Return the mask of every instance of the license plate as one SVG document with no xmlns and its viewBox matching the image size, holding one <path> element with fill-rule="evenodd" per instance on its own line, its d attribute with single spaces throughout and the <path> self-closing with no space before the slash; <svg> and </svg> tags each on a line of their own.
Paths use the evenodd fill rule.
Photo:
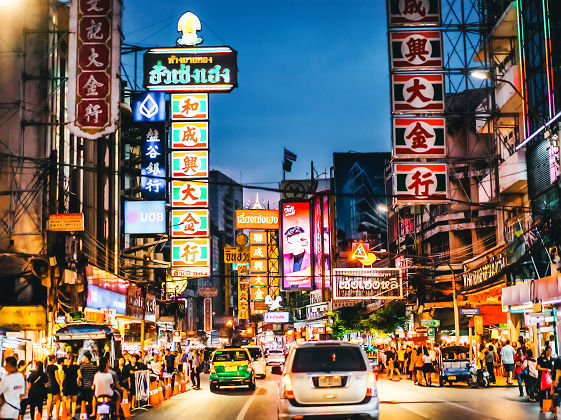
<svg viewBox="0 0 561 420">
<path fill-rule="evenodd" d="M 448 376 L 447 379 L 450 380 L 456 380 L 456 376 Z"/>
<path fill-rule="evenodd" d="M 320 376 L 318 379 L 318 387 L 322 388 L 329 387 L 340 387 L 342 383 L 342 380 L 340 376 Z"/>
<path fill-rule="evenodd" d="M 237 372 L 237 366 L 226 366 L 225 369 L 226 372 Z"/>
<path fill-rule="evenodd" d="M 483 372 L 483 376 L 486 377 L 490 376 L 489 375 L 489 373 L 487 372 Z"/>
<path fill-rule="evenodd" d="M 98 405 L 97 412 L 98 410 L 98 414 L 109 414 L 110 412 L 110 406 L 106 404 L 103 404 L 99 406 Z"/>
</svg>

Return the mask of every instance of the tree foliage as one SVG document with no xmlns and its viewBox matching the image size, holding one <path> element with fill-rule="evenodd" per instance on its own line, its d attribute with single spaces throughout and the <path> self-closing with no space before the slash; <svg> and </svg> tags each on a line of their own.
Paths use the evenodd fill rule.
<svg viewBox="0 0 561 420">
<path fill-rule="evenodd" d="M 364 304 L 360 304 L 350 307 L 340 308 L 329 314 L 333 317 L 332 332 L 334 336 L 341 337 L 350 332 L 365 332 L 372 333 L 376 332 L 387 333 L 393 333 L 399 327 L 405 327 L 407 322 L 406 311 L 404 303 L 399 301 L 392 301 L 370 314 L 366 311 Z"/>
</svg>

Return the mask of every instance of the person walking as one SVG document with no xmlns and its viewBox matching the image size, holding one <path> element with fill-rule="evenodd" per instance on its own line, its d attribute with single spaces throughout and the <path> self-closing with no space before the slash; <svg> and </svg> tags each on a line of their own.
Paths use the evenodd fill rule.
<svg viewBox="0 0 561 420">
<path fill-rule="evenodd" d="M 549 388 L 541 389 L 541 383 L 543 374 L 548 374 L 553 375 L 553 364 L 554 360 L 552 357 L 552 352 L 551 347 L 547 346 L 541 356 L 537 359 L 538 381 L 537 385 L 540 390 L 538 398 L 539 398 L 540 406 L 542 408 L 543 400 L 549 398 L 551 390 Z"/>
<path fill-rule="evenodd" d="M 393 377 L 394 371 L 396 372 L 398 380 L 400 380 L 400 372 L 397 366 L 396 365 L 398 364 L 397 357 L 395 350 L 392 346 L 386 353 L 387 358 L 388 368 L 389 379 L 393 381 Z"/>
<path fill-rule="evenodd" d="M 29 385 L 27 406 L 29 406 L 31 420 L 35 419 L 35 410 L 37 410 L 41 415 L 43 410 L 43 405 L 47 397 L 48 378 L 44 371 L 44 364 L 40 361 L 36 361 L 36 369 L 31 372 L 27 380 Z"/>
<path fill-rule="evenodd" d="M 89 417 L 92 413 L 93 395 L 93 391 L 92 389 L 94 376 L 97 370 L 96 366 L 91 363 L 92 359 L 92 354 L 88 351 L 86 351 L 83 356 L 83 361 L 80 365 L 78 371 L 78 376 L 79 394 L 77 399 L 77 403 L 86 402 L 86 409 Z"/>
<path fill-rule="evenodd" d="M 75 355 L 70 352 L 62 368 L 62 382 L 63 402 L 66 406 L 67 413 L 73 417 L 75 417 L 78 392 L 79 391 L 78 384 L 78 372 L 79 368 L 75 361 Z"/>
<path fill-rule="evenodd" d="M 519 347 L 514 358 L 514 366 L 515 364 L 514 373 L 515 373 L 518 385 L 520 397 L 524 397 L 523 382 L 524 377 L 523 372 L 523 367 L 524 361 L 526 357 L 521 347 Z"/>
<path fill-rule="evenodd" d="M 507 376 L 507 386 L 513 386 L 512 382 L 514 369 L 514 357 L 516 353 L 514 349 L 510 344 L 508 339 L 505 344 L 502 348 L 500 354 L 501 354 L 501 358 L 505 373 Z"/>
<path fill-rule="evenodd" d="M 10 356 L 5 359 L 4 366 L 5 374 L 0 383 L 0 394 L 2 402 L 0 408 L 0 419 L 17 419 L 19 415 L 21 407 L 21 400 L 25 394 L 25 378 L 17 369 L 17 358 Z"/>
<path fill-rule="evenodd" d="M 202 367 L 202 358 L 198 349 L 195 349 L 193 352 L 191 367 L 191 379 L 194 389 L 200 389 L 200 374 Z"/>
<path fill-rule="evenodd" d="M 423 349 L 423 354 L 422 358 L 423 362 L 422 370 L 424 379 L 427 386 L 432 386 L 432 373 L 434 372 L 433 359 L 430 354 L 426 346 L 424 346 Z"/>
<path fill-rule="evenodd" d="M 47 417 L 51 418 L 54 407 L 56 419 L 59 419 L 61 399 L 61 376 L 59 367 L 56 362 L 57 361 L 55 355 L 50 355 L 47 359 L 46 375 L 48 379 L 47 398 Z"/>
<path fill-rule="evenodd" d="M 524 377 L 526 385 L 526 393 L 528 396 L 530 402 L 534 402 L 536 397 L 537 391 L 537 386 L 539 374 L 537 367 L 537 360 L 533 358 L 533 353 L 531 349 L 527 349 L 526 352 L 526 357 L 522 365 L 522 371 L 527 373 Z"/>
<path fill-rule="evenodd" d="M 397 359 L 398 369 L 400 373 L 400 377 L 402 374 L 406 374 L 405 355 L 406 353 L 403 345 L 401 345 L 397 351 Z"/>
<path fill-rule="evenodd" d="M 484 356 L 485 365 L 489 374 L 489 383 L 497 384 L 496 383 L 495 371 L 494 369 L 496 358 L 496 354 L 494 350 L 494 346 L 493 345 L 489 345 L 487 350 L 485 351 Z"/>
<path fill-rule="evenodd" d="M 414 370 L 415 384 L 420 385 L 422 386 L 423 382 L 423 374 L 422 369 L 424 364 L 423 357 L 423 351 L 421 346 L 419 346 L 416 350 L 415 365 Z"/>
</svg>

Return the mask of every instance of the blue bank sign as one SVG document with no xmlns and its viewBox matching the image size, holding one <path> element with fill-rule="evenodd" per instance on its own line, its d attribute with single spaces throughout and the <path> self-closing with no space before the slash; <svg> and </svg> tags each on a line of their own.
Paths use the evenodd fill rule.
<svg viewBox="0 0 561 420">
<path fill-rule="evenodd" d="M 136 122 L 161 122 L 166 121 L 165 92 L 145 92 L 143 93 L 132 95 L 133 120 Z"/>
<path fill-rule="evenodd" d="M 87 307 L 95 309 L 112 309 L 119 314 L 126 314 L 126 296 L 115 292 L 103 289 L 93 285 L 88 285 Z"/>
<path fill-rule="evenodd" d="M 167 229 L 166 218 L 165 201 L 124 201 L 124 234 L 157 234 L 166 233 Z"/>
</svg>

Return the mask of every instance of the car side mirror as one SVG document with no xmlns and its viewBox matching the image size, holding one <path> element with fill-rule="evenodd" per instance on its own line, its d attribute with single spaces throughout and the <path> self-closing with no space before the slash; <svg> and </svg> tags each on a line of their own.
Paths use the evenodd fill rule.
<svg viewBox="0 0 561 420">
<path fill-rule="evenodd" d="M 282 370 L 280 366 L 273 366 L 271 369 L 271 373 L 274 374 L 281 374 L 282 372 Z"/>
</svg>

